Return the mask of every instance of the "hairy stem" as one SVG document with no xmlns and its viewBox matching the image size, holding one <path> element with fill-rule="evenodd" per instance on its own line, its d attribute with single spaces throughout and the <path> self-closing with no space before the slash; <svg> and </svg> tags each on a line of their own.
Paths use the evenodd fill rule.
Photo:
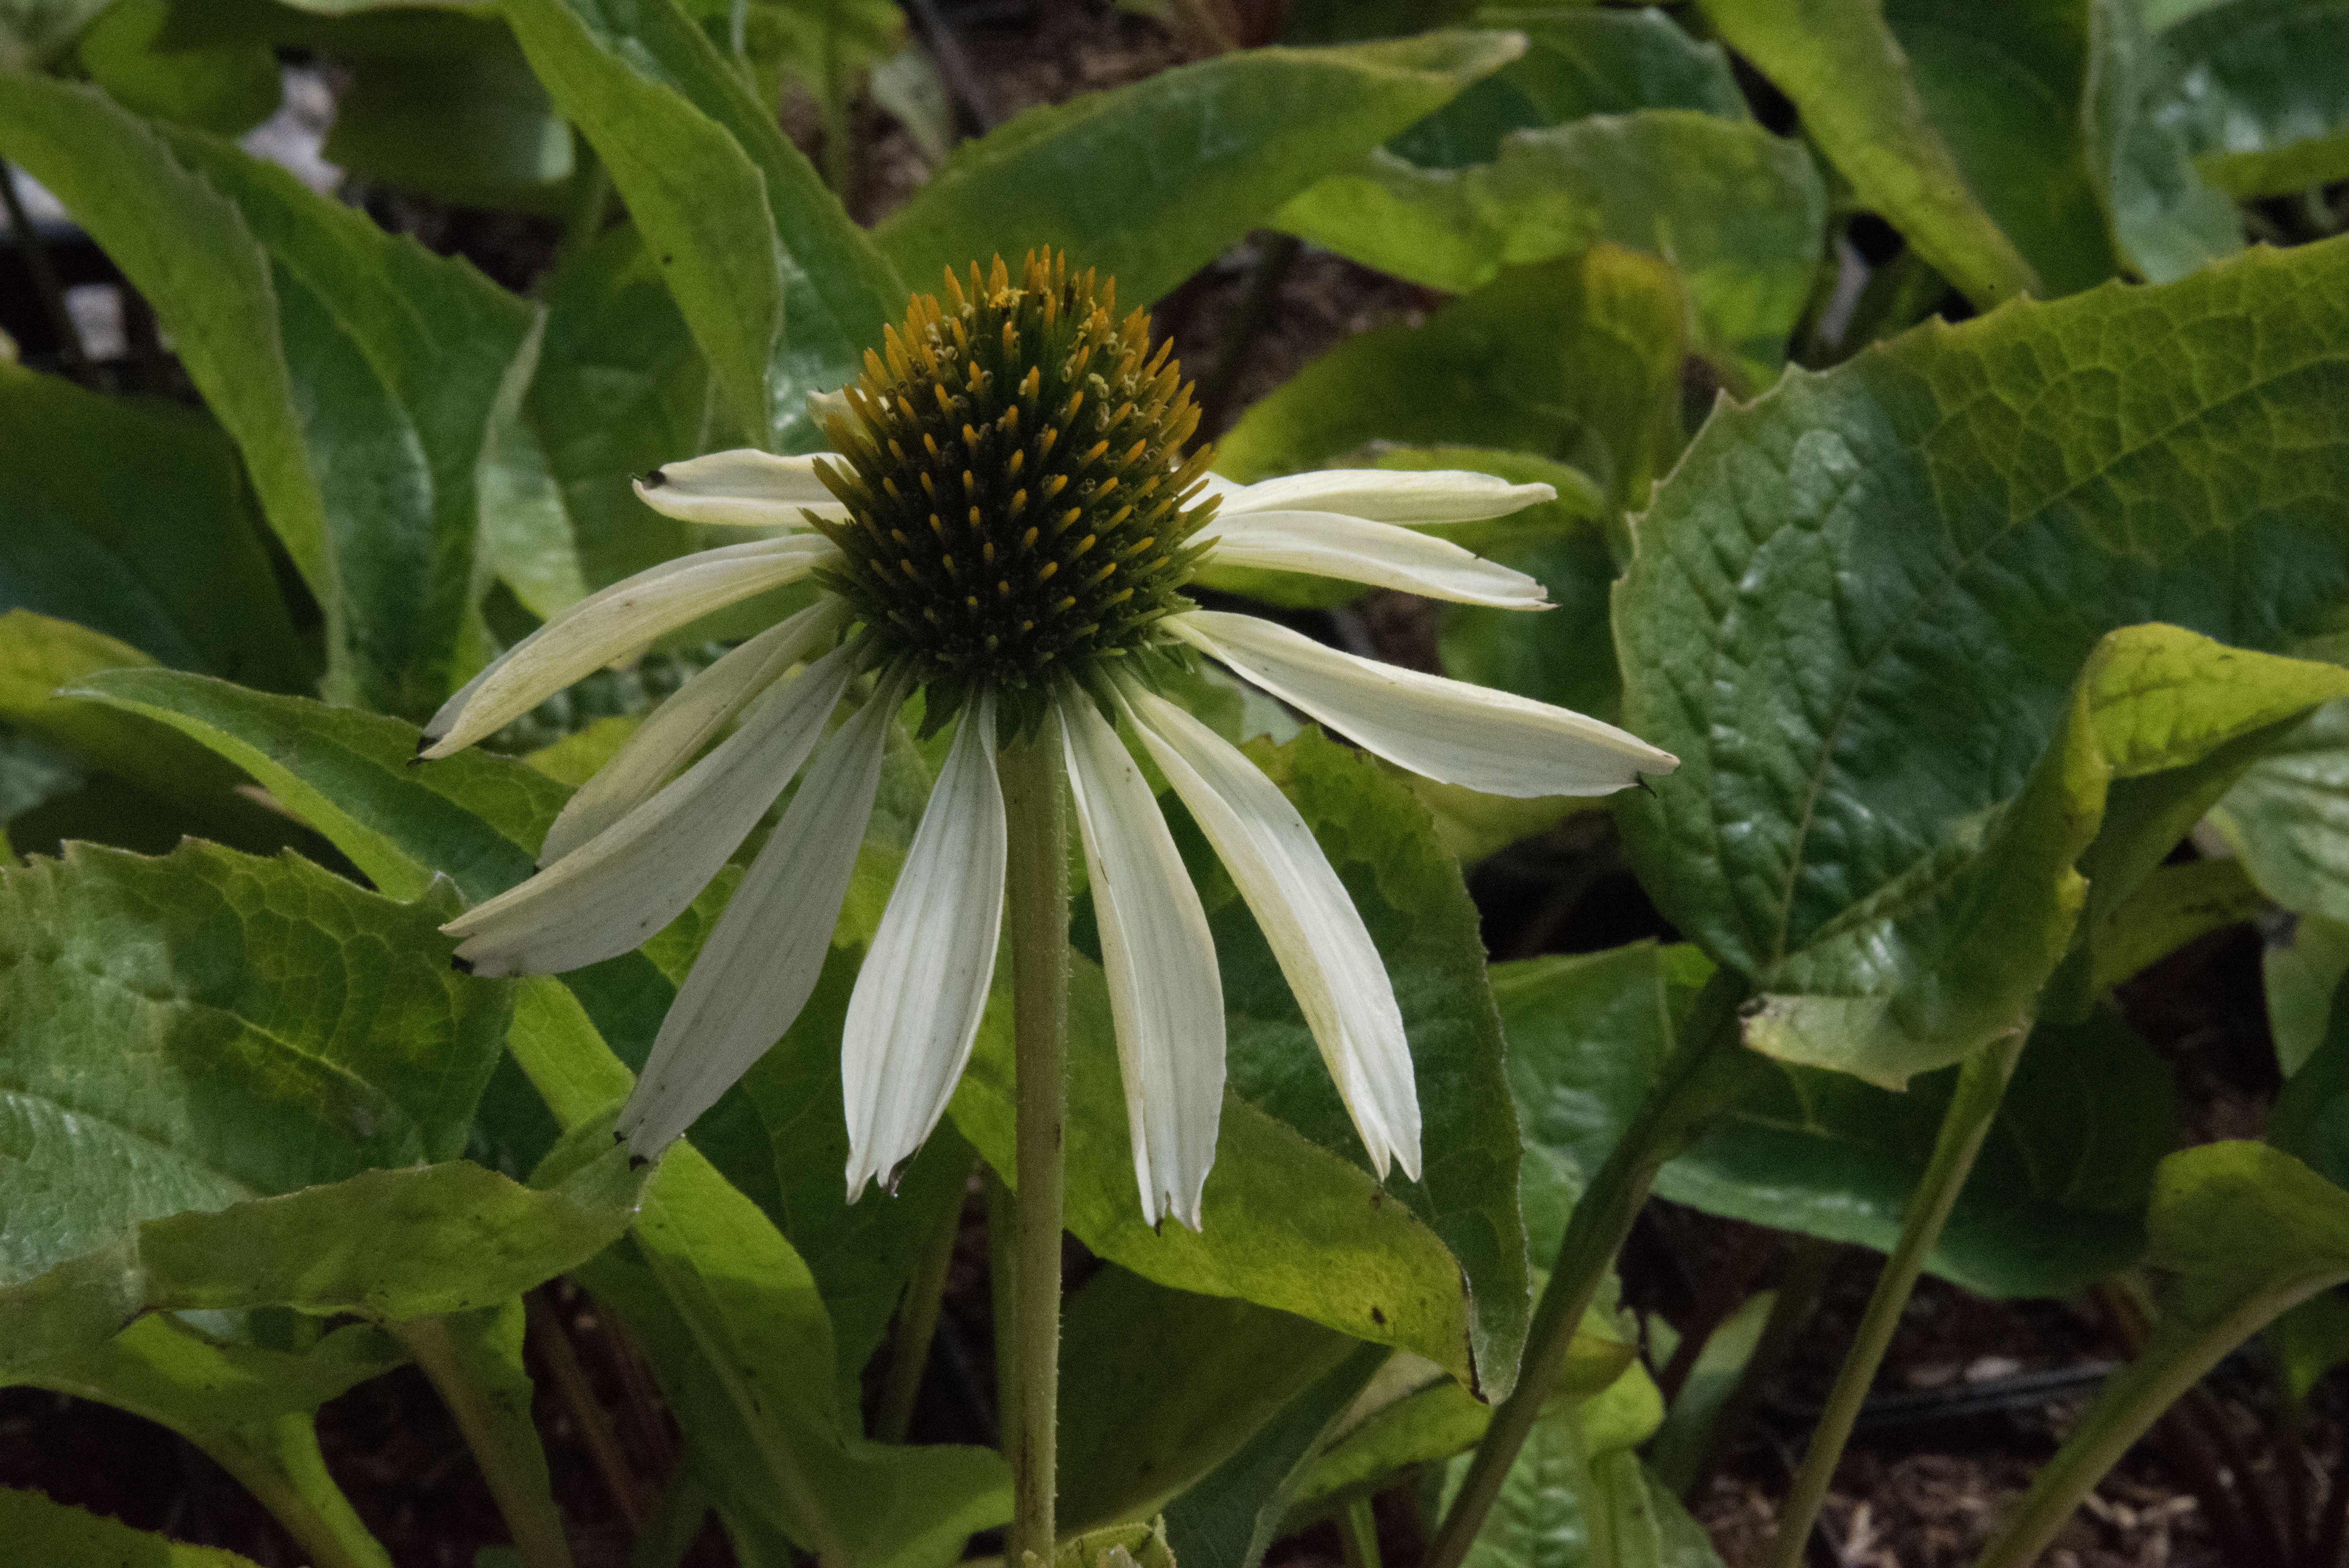
<svg viewBox="0 0 2349 1568">
<path fill-rule="evenodd" d="M 511 1533 L 515 1554 L 524 1568 L 572 1568 L 573 1560 L 552 1495 L 544 1455 L 529 1423 L 528 1399 L 514 1389 L 495 1387 L 476 1363 L 480 1358 L 447 1316 L 427 1315 L 387 1325 L 387 1329 L 416 1362 L 442 1399 L 477 1463 Z"/>
<path fill-rule="evenodd" d="M 1001 1340 L 1009 1346 L 1018 1400 L 1005 1426 L 1014 1488 L 1014 1517 L 1006 1563 L 1019 1568 L 1025 1552 L 1050 1564 L 1055 1542 L 1057 1384 L 1061 1282 L 1061 1250 L 1064 1202 L 1062 1150 L 1067 1092 L 1069 879 L 1058 721 L 1049 716 L 1037 733 L 1005 748 L 999 762 L 1008 827 L 1007 921 L 1011 939 L 1015 1043 L 1015 1215 L 1010 1323 Z"/>
<path fill-rule="evenodd" d="M 1700 995 L 1683 1039 L 1573 1212 L 1547 1285 L 1533 1315 L 1517 1383 L 1493 1417 L 1452 1508 L 1443 1520 L 1423 1568 L 1458 1568 L 1562 1371 L 1572 1339 L 1662 1165 L 1686 1147 L 1708 1121 L 1739 1099 L 1759 1060 L 1742 1047 L 1737 1011 L 1748 989 L 1743 978 L 1721 970 Z"/>
<path fill-rule="evenodd" d="M 1950 1214 L 2002 1097 L 2026 1034 L 2021 1030 L 1978 1050 L 1965 1060 L 1926 1170 L 1910 1199 L 1894 1250 L 1887 1260 L 1787 1497 L 1769 1560 L 1769 1568 L 1800 1568 L 1807 1542 L 1840 1457 L 1920 1274 Z"/>
</svg>

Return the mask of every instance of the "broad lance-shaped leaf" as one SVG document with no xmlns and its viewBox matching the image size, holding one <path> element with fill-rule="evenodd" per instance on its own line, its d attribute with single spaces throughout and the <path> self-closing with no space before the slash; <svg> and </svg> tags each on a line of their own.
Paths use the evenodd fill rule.
<svg viewBox="0 0 2349 1568">
<path fill-rule="evenodd" d="M 1721 356 L 1751 390 L 1767 387 L 1784 362 L 1786 338 L 1808 301 L 1823 239 L 1827 197 L 1810 156 L 1800 143 L 1772 135 L 1755 124 L 1684 109 L 1653 109 L 1515 132 L 1502 140 L 1493 161 L 1458 170 L 1423 169 L 1382 150 L 1353 170 L 1324 179 L 1282 206 L 1274 221 L 1286 231 L 1397 276 L 1458 294 L 1492 283 L 1504 267 L 1572 255 L 1601 239 L 1670 258 L 1682 270 L 1702 346 Z"/>
<path fill-rule="evenodd" d="M 199 132 L 152 128 L 93 90 L 26 76 L 0 97 L 0 150 L 55 191 L 156 309 L 196 387 L 241 449 L 264 513 L 322 605 L 327 620 L 327 691 L 334 698 L 401 712 L 427 713 L 458 681 L 458 644 L 470 612 L 483 449 L 494 416 L 520 392 L 532 310 L 460 262 L 432 257 L 410 239 L 384 234 L 363 213 L 306 191 L 289 174 Z"/>
<path fill-rule="evenodd" d="M 2113 289 L 1913 334 L 1822 377 L 1791 377 L 1756 403 L 1713 418 L 1640 526 L 1639 553 L 1615 596 L 1629 727 L 1682 757 L 1677 774 L 1617 810 L 1644 881 L 1668 917 L 1716 957 L 1775 994 L 1750 1033 L 1771 1050 L 1896 1081 L 2019 1025 L 2065 946 L 2086 892 L 2072 867 L 2109 817 L 2087 861 L 2098 911 L 2125 895 L 2271 736 L 2246 738 L 2331 696 L 2342 672 L 2271 656 L 2332 629 L 2349 581 L 2349 540 L 2336 525 L 2349 478 L 2349 433 L 2332 414 L 2349 387 L 2349 244 L 2244 258 L 2162 288 Z M 2174 624 L 2127 633 L 2098 647 L 2106 632 L 2157 618 Z"/>
<path fill-rule="evenodd" d="M 82 625 L 129 644 L 159 662 L 274 690 L 303 690 L 310 676 L 258 535 L 254 511 L 234 448 L 213 423 L 198 413 L 149 398 L 101 397 L 57 377 L 0 363 L 0 422 L 11 434 L 0 456 L 0 610 L 24 609 Z"/>
<path fill-rule="evenodd" d="M 1723 41 L 1749 60 L 1796 105 L 1806 130 L 1851 185 L 1858 201 L 1889 220 L 1930 264 L 1979 306 L 2040 291 L 2040 278 L 1969 187 L 1956 159 L 1931 122 L 1898 42 L 1877 0 L 1707 0 L 1703 9 Z"/>
<path fill-rule="evenodd" d="M 1614 504 L 1638 506 L 1678 450 L 1680 384 L 1687 308 L 1675 269 L 1655 257 L 1602 243 L 1576 257 L 1509 270 L 1485 287 L 1446 306 L 1421 327 L 1377 327 L 1348 340 L 1250 407 L 1217 445 L 1217 471 L 1242 482 L 1339 463 L 1371 441 L 1497 447 L 1569 463 L 1595 480 Z"/>
<path fill-rule="evenodd" d="M 2291 1307 L 2349 1278 L 2349 1196 L 2284 1152 L 2252 1142 L 2221 1141 L 2172 1154 L 2161 1163 L 2149 1217 L 2153 1263 L 2174 1274 L 2151 1340 L 2135 1361 L 2110 1381 L 1984 1553 L 1985 1562 L 2034 1562 L 2081 1501 L 2168 1408 L 2239 1345 Z"/>
<path fill-rule="evenodd" d="M 957 271 L 999 253 L 1013 263 L 1030 247 L 1065 248 L 1074 265 L 1115 276 L 1124 306 L 1150 305 L 1271 214 L 1288 197 L 1347 165 L 1524 50 L 1521 35 L 1438 31 L 1416 37 L 1319 49 L 1261 48 L 1232 53 L 1160 73 L 1139 83 L 1025 112 L 987 136 L 962 145 L 915 195 L 878 227 L 878 240 L 910 286 L 933 289 L 944 266 Z"/>
<path fill-rule="evenodd" d="M 890 263 L 858 227 L 704 32 L 670 0 L 640 0 L 624 9 L 595 0 L 509 0 L 502 12 L 553 100 L 595 147 L 660 265 L 730 407 L 754 444 L 800 451 L 823 445 L 803 408 L 807 394 L 833 390 L 854 377 L 857 356 L 902 309 L 905 290 Z"/>
<path fill-rule="evenodd" d="M 1997 1296 L 2061 1295 L 2141 1255 L 2143 1214 L 2153 1168 L 2172 1145 L 2173 1091 L 2167 1070 L 2113 1013 L 2100 1012 L 2079 1026 L 2040 1025 L 1950 1221 L 1927 1262 L 1931 1271 L 1982 1294 Z M 1692 995 L 1708 966 L 1693 950 L 1637 944 L 1598 954 L 1544 958 L 1495 966 L 1493 984 L 1511 1046 L 1510 1078 L 1526 1131 L 1525 1208 L 1536 1248 L 1557 1238 L 1583 1183 L 1606 1158 L 1654 1083 L 1671 1046 L 1671 1014 Z M 1954 1074 L 1927 1075 L 1897 1095 L 1840 1073 L 1780 1064 L 1658 1174 L 1656 1193 L 1715 1213 L 1889 1251 L 1933 1141 Z"/>
</svg>

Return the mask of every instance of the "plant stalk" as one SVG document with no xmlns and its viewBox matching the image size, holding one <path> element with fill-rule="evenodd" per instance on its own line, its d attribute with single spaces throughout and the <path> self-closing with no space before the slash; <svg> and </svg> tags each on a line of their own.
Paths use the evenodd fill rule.
<svg viewBox="0 0 2349 1568">
<path fill-rule="evenodd" d="M 268 1439 L 259 1443 L 221 1429 L 182 1434 L 265 1506 L 316 1568 L 391 1568 L 389 1555 L 367 1531 L 327 1472 L 309 1417 L 286 1415 L 271 1423 Z"/>
<path fill-rule="evenodd" d="M 1007 1553 L 1009 1568 L 1020 1568 L 1027 1552 L 1050 1564 L 1055 1544 L 1056 1424 L 1064 1197 L 1062 1148 L 1067 1094 L 1069 881 L 1058 717 L 1049 715 L 1037 732 L 1005 748 L 999 761 L 1008 827 L 1007 923 L 1010 933 L 1015 1046 L 1015 1231 L 1009 1344 L 1018 1399 L 1006 1425 L 1014 1492 L 1014 1517 Z"/>
<path fill-rule="evenodd" d="M 573 1568 L 573 1560 L 552 1495 L 543 1453 L 533 1437 L 517 1441 L 517 1432 L 528 1432 L 528 1409 L 517 1412 L 478 1376 L 459 1336 L 444 1315 L 426 1315 L 385 1325 L 388 1331 L 409 1355 L 439 1393 L 474 1458 L 512 1535 L 515 1554 L 523 1568 Z"/>
<path fill-rule="evenodd" d="M 597 1398 L 561 1317 L 542 1294 L 534 1292 L 524 1295 L 529 1336 L 566 1408 L 570 1411 L 617 1511 L 632 1534 L 642 1532 L 647 1512 L 643 1490 L 621 1447 L 611 1417 Z"/>
<path fill-rule="evenodd" d="M 893 1444 L 905 1442 L 927 1363 L 962 1219 L 962 1205 L 958 1201 L 947 1208 L 925 1244 L 904 1292 L 873 1433 L 876 1440 Z"/>
<path fill-rule="evenodd" d="M 1344 1568 L 1383 1568 L 1371 1493 L 1363 1492 L 1349 1500 L 1339 1516 L 1338 1522 Z"/>
<path fill-rule="evenodd" d="M 1768 1562 L 1769 1568 L 1798 1568 L 1836 1468 L 1924 1264 L 1940 1233 L 2000 1104 L 2028 1032 L 2020 1029 L 1966 1057 L 1929 1163 L 1910 1200 L 1896 1245 L 1878 1277 L 1853 1344 L 1847 1352 L 1787 1498 Z"/>
<path fill-rule="evenodd" d="M 1576 1206 L 1528 1330 L 1526 1353 L 1515 1388 L 1495 1411 L 1451 1509 L 1444 1517 L 1422 1568 L 1459 1568 L 1562 1371 L 1572 1339 L 1661 1167 L 1688 1145 L 1711 1119 L 1739 1099 L 1762 1061 L 1742 1047 L 1738 1011 L 1748 989 L 1744 979 L 1725 970 L 1716 972 L 1698 998 L 1685 1033 L 1647 1098 Z"/>
</svg>

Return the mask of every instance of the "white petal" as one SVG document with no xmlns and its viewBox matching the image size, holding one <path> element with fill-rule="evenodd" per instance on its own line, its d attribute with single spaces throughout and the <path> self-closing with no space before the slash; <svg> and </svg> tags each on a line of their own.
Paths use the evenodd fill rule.
<svg viewBox="0 0 2349 1568">
<path fill-rule="evenodd" d="M 1415 1181 L 1420 1173 L 1420 1120 L 1411 1060 L 1390 979 L 1356 908 L 1299 813 L 1254 764 L 1183 709 L 1134 685 L 1125 687 L 1129 719 L 1231 874 L 1272 948 L 1376 1169 L 1382 1178 L 1392 1158 Z"/>
<path fill-rule="evenodd" d="M 1197 537 L 1214 542 L 1210 563 L 1303 573 L 1392 588 L 1423 596 L 1509 609 L 1548 609 L 1544 585 L 1526 574 L 1482 558 L 1451 542 L 1395 525 L 1330 511 L 1278 511 L 1217 514 Z"/>
<path fill-rule="evenodd" d="M 483 976 L 563 971 L 599 961 L 636 947 L 674 920 L 715 874 L 813 749 L 853 669 L 851 649 L 843 646 L 761 697 L 738 731 L 678 779 L 578 849 L 515 887 L 460 915 L 442 929 L 462 939 L 457 954 Z"/>
<path fill-rule="evenodd" d="M 1225 1078 L 1225 1016 L 1216 954 L 1206 913 L 1147 782 L 1113 728 L 1082 696 L 1061 701 L 1065 758 L 1087 859 L 1121 1063 L 1136 1173 L 1146 1223 L 1167 1212 L 1194 1230 L 1200 1230 L 1202 1187 L 1214 1160 Z"/>
<path fill-rule="evenodd" d="M 919 1148 L 945 1109 L 973 1047 L 993 974 L 1004 893 L 1007 826 L 996 764 L 994 703 L 982 693 L 967 708 L 854 989 L 843 1031 L 842 1056 L 845 1118 L 852 1148 L 845 1175 L 850 1202 L 874 1179 L 894 1186 L 895 1170 Z"/>
<path fill-rule="evenodd" d="M 645 1069 L 616 1125 L 635 1153 L 650 1157 L 683 1131 L 790 1028 L 818 981 L 873 806 L 889 729 L 904 695 L 901 686 L 886 682 L 821 751 L 778 827 L 740 883 L 663 1021 Z"/>
<path fill-rule="evenodd" d="M 1426 777 L 1493 794 L 1519 798 L 1603 794 L 1632 785 L 1642 773 L 1671 773 L 1678 759 L 1620 729 L 1578 713 L 1492 689 L 1416 672 L 1341 653 L 1259 617 L 1202 610 L 1165 619 L 1166 627 L 1253 682 L 1384 758 Z"/>
<path fill-rule="evenodd" d="M 442 758 L 492 733 L 548 696 L 602 665 L 632 655 L 657 637 L 740 600 L 802 578 L 839 558 L 837 551 L 819 535 L 803 534 L 709 550 L 663 562 L 571 605 L 509 650 L 448 701 L 426 726 L 419 755 L 427 758 Z"/>
<path fill-rule="evenodd" d="M 544 867 L 587 842 L 642 804 L 753 698 L 838 630 L 847 613 L 843 603 L 828 595 L 822 602 L 735 647 L 656 707 L 605 766 L 576 790 L 549 830 L 538 859 Z"/>
<path fill-rule="evenodd" d="M 663 466 L 635 484 L 636 494 L 650 507 L 667 516 L 692 523 L 807 529 L 802 508 L 828 521 L 846 520 L 848 513 L 817 476 L 812 456 L 780 456 L 751 449 L 737 449 Z"/>
<path fill-rule="evenodd" d="M 1236 486 L 1213 475 L 1211 490 L 1222 496 L 1219 515 L 1298 510 L 1338 512 L 1371 521 L 1402 524 L 1425 524 L 1474 521 L 1506 515 L 1527 506 L 1556 500 L 1556 489 L 1545 483 L 1514 484 L 1491 475 L 1464 470 L 1395 470 L 1391 469 L 1323 469 Z"/>
</svg>

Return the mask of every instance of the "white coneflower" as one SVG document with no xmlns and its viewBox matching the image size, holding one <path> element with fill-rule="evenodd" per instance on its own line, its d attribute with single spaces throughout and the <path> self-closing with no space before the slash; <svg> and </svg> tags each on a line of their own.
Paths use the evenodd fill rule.
<svg viewBox="0 0 2349 1568">
<path fill-rule="evenodd" d="M 805 777 L 681 987 L 618 1126 L 639 1153 L 677 1137 L 787 1030 L 816 985 L 873 806 L 889 727 L 912 693 L 957 733 L 854 990 L 842 1043 L 851 1198 L 910 1158 L 941 1116 L 974 1043 L 995 962 L 1005 883 L 1006 829 L 997 747 L 1054 718 L 1091 874 L 1144 1214 L 1197 1226 L 1225 1084 L 1225 1024 L 1216 962 L 1204 910 L 1120 725 L 1156 764 L 1226 865 L 1278 960 L 1376 1168 L 1420 1172 L 1420 1114 L 1400 1014 L 1380 954 L 1299 811 L 1244 755 L 1154 688 L 1173 663 L 1200 653 L 1385 758 L 1430 778 L 1506 796 L 1606 793 L 1676 761 L 1611 725 L 1538 702 L 1350 656 L 1260 618 L 1195 608 L 1180 591 L 1201 561 L 1309 573 L 1486 606 L 1545 608 L 1538 583 L 1409 526 L 1502 516 L 1555 493 L 1470 472 L 1324 471 L 1236 487 L 1181 450 L 1198 418 L 1164 344 L 1151 354 L 1144 313 L 1112 321 L 1110 289 L 1031 256 L 1016 287 L 1003 266 L 915 301 L 854 388 L 821 403 L 833 458 L 729 451 L 666 467 L 637 485 L 654 509 L 678 519 L 794 531 L 666 562 L 579 602 L 502 656 L 434 716 L 421 754 L 436 758 L 482 738 L 572 681 L 719 607 L 812 574 L 827 591 L 817 603 L 737 647 L 657 709 L 552 826 L 536 876 L 450 923 L 460 960 L 486 976 L 565 970 L 633 949 L 680 913 L 804 766 Z M 863 698 L 827 740 L 825 724 L 843 698 Z"/>
</svg>

